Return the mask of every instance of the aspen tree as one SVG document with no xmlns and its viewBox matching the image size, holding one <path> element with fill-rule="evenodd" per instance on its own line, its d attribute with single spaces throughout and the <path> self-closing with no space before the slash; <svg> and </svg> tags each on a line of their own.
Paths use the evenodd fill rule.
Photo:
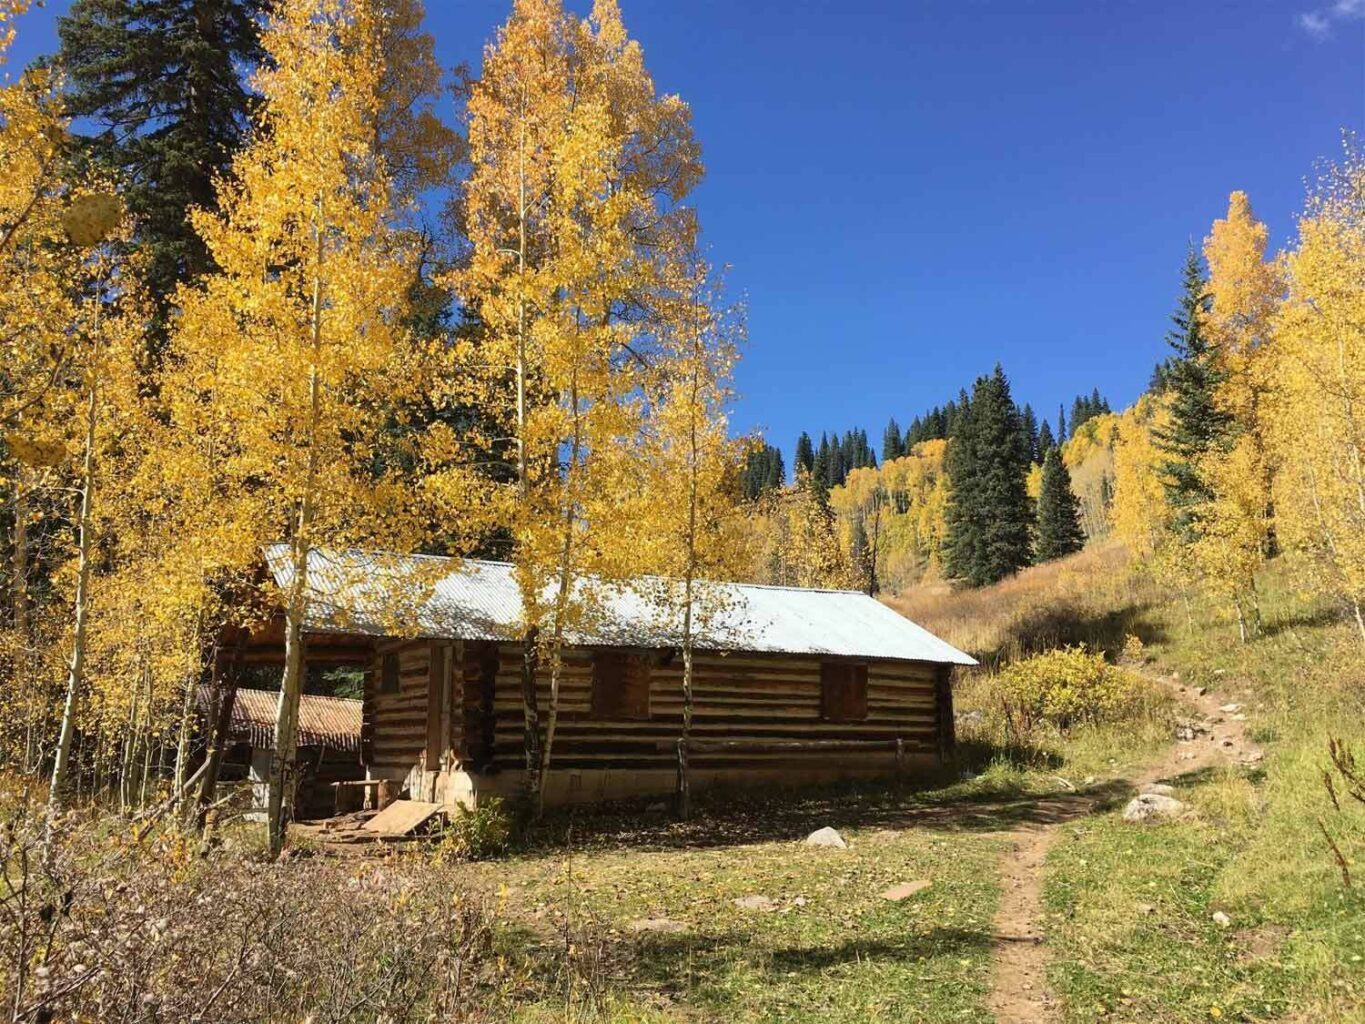
<svg viewBox="0 0 1365 1024">
<path fill-rule="evenodd" d="M 403 352 L 403 300 L 413 274 L 413 258 L 393 205 L 386 162 L 378 151 L 376 123 L 381 103 L 383 19 L 371 0 L 290 0 L 278 6 L 261 38 L 270 59 L 254 82 L 264 102 L 254 136 L 234 162 L 234 184 L 224 184 L 218 214 L 198 213 L 193 220 L 220 271 L 181 294 L 182 324 L 171 344 L 177 377 L 168 386 L 181 429 L 215 438 L 213 457 L 223 465 L 228 486 L 263 497 L 264 520 L 246 527 L 260 541 L 265 530 L 288 538 L 291 578 L 282 600 L 285 623 L 285 662 L 268 783 L 269 854 L 279 855 L 292 809 L 298 708 L 303 681 L 303 631 L 309 604 L 309 555 L 321 545 L 379 539 L 401 547 L 410 542 L 415 517 L 409 491 L 395 474 L 375 473 L 370 456 L 387 407 L 412 385 L 397 357 Z"/>
<path fill-rule="evenodd" d="M 558 705 L 559 649 L 574 622 L 592 613 L 595 601 L 589 577 L 611 574 L 610 488 L 625 486 L 630 476 L 611 464 L 635 450 L 641 414 L 637 388 L 655 343 L 648 326 L 656 295 L 666 292 L 669 270 L 691 250 L 695 224 L 683 201 L 701 174 L 687 106 L 673 96 L 656 96 L 638 45 L 627 37 L 614 2 L 599 0 L 586 22 L 566 13 L 557 0 L 517 0 L 511 17 L 485 52 L 482 73 L 467 102 L 471 171 L 463 193 L 464 228 L 471 250 L 468 265 L 450 277 L 452 286 L 478 317 L 483 329 L 475 370 L 490 382 L 484 394 L 497 395 L 499 381 L 511 382 L 503 414 L 514 481 L 504 496 L 524 614 L 522 688 L 527 789 L 532 807 L 541 806 L 541 779 L 549 763 Z M 542 656 L 550 667 L 549 705 L 543 737 L 536 676 Z"/>
<path fill-rule="evenodd" d="M 1275 383 L 1268 420 L 1269 449 L 1278 468 L 1274 484 L 1277 532 L 1287 546 L 1309 557 L 1309 584 L 1317 592 L 1342 600 L 1349 608 L 1365 642 L 1365 404 L 1365 157 L 1354 144 L 1348 144 L 1343 161 L 1329 169 L 1317 185 L 1298 224 L 1298 243 L 1283 261 L 1288 292 L 1274 319 L 1270 376 Z"/>
<path fill-rule="evenodd" d="M 709 292 L 707 268 L 698 260 L 675 300 L 663 305 L 663 348 L 648 381 L 651 409 L 644 447 L 647 471 L 641 476 L 641 507 L 622 509 L 635 531 L 634 555 L 652 575 L 653 597 L 664 616 L 667 635 L 676 636 L 682 660 L 682 717 L 679 738 L 679 816 L 686 819 L 691 811 L 688 748 L 692 723 L 694 658 L 696 646 L 730 610 L 727 590 L 712 581 L 726 578 L 735 570 L 735 551 L 723 529 L 735 512 L 737 478 L 745 445 L 729 438 L 726 407 L 730 397 L 730 380 L 744 326 L 739 311 L 721 308 Z"/>
</svg>

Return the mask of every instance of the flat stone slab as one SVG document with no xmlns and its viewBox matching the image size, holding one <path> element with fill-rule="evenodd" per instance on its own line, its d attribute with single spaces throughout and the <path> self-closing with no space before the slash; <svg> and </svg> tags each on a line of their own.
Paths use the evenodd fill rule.
<svg viewBox="0 0 1365 1024">
<path fill-rule="evenodd" d="M 932 883 L 930 880 L 916 880 L 896 885 L 880 893 L 882 899 L 890 901 L 900 901 L 908 898 L 930 887 Z"/>
<path fill-rule="evenodd" d="M 757 894 L 736 898 L 733 902 L 739 908 L 752 911 L 773 911 L 776 907 L 776 903 L 769 897 Z"/>
<path fill-rule="evenodd" d="M 1124 809 L 1122 816 L 1125 821 L 1139 823 L 1148 823 L 1172 819 L 1180 816 L 1188 810 L 1188 805 L 1172 797 L 1153 793 L 1147 793 L 1134 798 Z"/>
<path fill-rule="evenodd" d="M 685 932 L 689 929 L 686 923 L 664 917 L 651 917 L 634 920 L 627 924 L 628 930 L 638 933 L 658 933 L 673 934 Z"/>
</svg>

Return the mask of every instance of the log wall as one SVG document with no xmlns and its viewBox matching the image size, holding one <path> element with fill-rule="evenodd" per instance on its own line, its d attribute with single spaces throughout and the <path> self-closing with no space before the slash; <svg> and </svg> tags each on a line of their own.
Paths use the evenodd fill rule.
<svg viewBox="0 0 1365 1024">
<path fill-rule="evenodd" d="M 698 652 L 694 657 L 693 739 L 736 743 L 723 749 L 699 749 L 689 758 L 693 769 L 717 771 L 796 768 L 803 779 L 827 769 L 893 767 L 896 738 L 913 765 L 940 762 L 952 752 L 951 702 L 943 714 L 947 669 L 929 663 L 868 662 L 867 715 L 862 721 L 828 722 L 821 716 L 821 657 L 810 656 Z M 366 762 L 372 775 L 407 779 L 415 797 L 422 785 L 427 798 L 446 790 L 430 776 L 438 769 L 477 776 L 524 769 L 520 644 L 394 642 L 380 644 L 367 674 L 365 708 Z M 592 651 L 578 648 L 564 653 L 560 706 L 551 770 L 612 770 L 672 772 L 682 722 L 681 655 L 646 651 L 652 661 L 649 718 L 611 719 L 592 712 Z M 772 741 L 874 740 L 886 746 L 839 752 L 757 748 Z M 392 651 L 399 655 L 399 690 L 393 694 L 379 693 L 383 654 Z M 542 724 L 550 706 L 549 668 L 542 664 L 537 680 Z M 449 683 L 445 683 L 445 658 L 451 659 Z"/>
</svg>

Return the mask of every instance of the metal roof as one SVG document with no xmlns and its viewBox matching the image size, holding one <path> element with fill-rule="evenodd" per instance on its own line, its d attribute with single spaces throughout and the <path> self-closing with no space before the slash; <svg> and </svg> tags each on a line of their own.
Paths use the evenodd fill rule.
<svg viewBox="0 0 1365 1024">
<path fill-rule="evenodd" d="M 314 549 L 308 558 L 309 610 L 306 625 L 312 631 L 514 642 L 522 637 L 522 602 L 513 566 L 507 563 L 366 551 Z M 706 605 L 714 610 L 695 641 L 698 647 L 715 650 L 823 655 L 973 665 L 976 661 L 865 593 L 730 583 L 705 583 Z M 660 598 L 670 585 L 653 577 L 627 585 L 581 580 L 582 589 L 594 588 L 600 613 L 570 630 L 567 640 L 577 646 L 677 646 L 680 630 Z M 275 543 L 263 549 L 276 585 L 286 591 L 294 577 L 287 544 Z"/>
<path fill-rule="evenodd" d="M 334 750 L 359 752 L 362 720 L 362 701 L 319 695 L 305 694 L 300 697 L 297 743 L 300 747 L 324 746 Z M 276 716 L 279 697 L 279 690 L 260 690 L 241 687 L 236 692 L 229 735 L 231 742 L 243 742 L 258 748 L 273 748 Z M 200 689 L 200 707 L 206 718 L 214 713 L 214 699 L 212 689 L 206 685 Z"/>
</svg>

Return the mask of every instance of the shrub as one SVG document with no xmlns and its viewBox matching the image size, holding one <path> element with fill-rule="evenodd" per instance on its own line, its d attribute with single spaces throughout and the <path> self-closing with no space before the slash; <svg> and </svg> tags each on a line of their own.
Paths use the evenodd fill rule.
<svg viewBox="0 0 1365 1024">
<path fill-rule="evenodd" d="M 1064 731 L 1075 724 L 1098 722 L 1119 717 L 1135 703 L 1140 694 L 1140 688 L 1133 677 L 1106 662 L 1102 654 L 1089 652 L 1083 645 L 1056 649 L 1011 664 L 995 678 L 1010 728 L 1017 734 L 1026 734 L 1045 721 Z"/>
<path fill-rule="evenodd" d="M 446 827 L 436 848 L 435 859 L 440 862 L 489 859 L 506 851 L 511 832 L 511 822 L 500 799 L 494 797 L 483 801 L 474 810 L 462 809 L 457 812 Z"/>
</svg>

